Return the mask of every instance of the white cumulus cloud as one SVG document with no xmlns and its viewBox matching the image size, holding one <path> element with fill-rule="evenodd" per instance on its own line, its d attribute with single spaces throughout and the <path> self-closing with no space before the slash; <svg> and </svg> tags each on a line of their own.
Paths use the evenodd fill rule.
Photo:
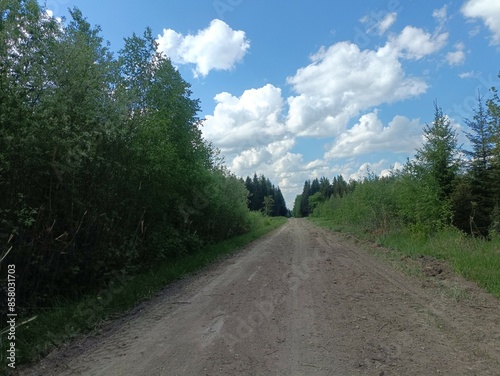
<svg viewBox="0 0 500 376">
<path fill-rule="evenodd" d="M 480 18 L 493 34 L 491 42 L 493 44 L 500 44 L 500 1 L 496 0 L 467 0 L 464 4 L 461 10 L 464 16 L 470 18 Z"/>
<path fill-rule="evenodd" d="M 231 170 L 239 173 L 240 174 L 245 171 L 247 171 L 247 175 L 251 175 L 251 171 L 255 169 L 259 166 L 264 163 L 269 162 L 271 155 L 266 148 L 251 148 L 251 149 L 243 151 L 232 160 Z"/>
<path fill-rule="evenodd" d="M 379 118 L 377 110 L 361 116 L 357 124 L 337 137 L 329 151 L 325 154 L 325 158 L 329 159 L 350 157 L 378 152 L 411 153 L 419 146 L 422 140 L 422 127 L 417 119 L 410 120 L 404 116 L 396 115 L 386 127 Z"/>
<path fill-rule="evenodd" d="M 422 29 L 411 26 L 406 26 L 400 34 L 395 37 L 392 37 L 390 43 L 394 45 L 395 48 L 399 50 L 404 58 L 409 59 L 418 60 L 426 56 L 434 53 L 438 51 L 446 44 L 448 37 L 448 33 L 444 33 L 433 35 L 427 32 Z"/>
<path fill-rule="evenodd" d="M 466 58 L 466 54 L 464 50 L 465 47 L 463 43 L 457 43 L 455 46 L 455 51 L 447 53 L 446 58 L 447 61 L 450 66 L 462 65 Z"/>
<path fill-rule="evenodd" d="M 242 150 L 269 144 L 285 135 L 285 127 L 280 119 L 284 103 L 280 89 L 268 83 L 263 88 L 246 90 L 240 97 L 236 97 L 226 92 L 221 93 L 214 96 L 217 103 L 213 115 L 206 116 L 203 128 L 204 137 L 210 140 L 225 153 L 231 153 Z"/>
<path fill-rule="evenodd" d="M 413 77 L 407 77 L 398 58 L 398 50 L 389 44 L 377 50 L 360 50 L 357 45 L 346 42 L 339 42 L 327 48 L 323 48 L 317 53 L 311 57 L 312 63 L 298 70 L 295 75 L 286 79 L 298 95 L 288 98 L 289 109 L 287 121 L 287 129 L 298 136 L 334 136 L 341 133 L 350 119 L 358 115 L 361 110 L 384 103 L 389 103 L 416 96 L 426 91 L 427 85 L 423 80 Z"/>
<path fill-rule="evenodd" d="M 294 146 L 295 142 L 294 138 L 285 138 L 285 139 L 273 142 L 266 146 L 257 146 L 247 150 L 244 150 L 234 158 L 231 164 L 231 171 L 237 172 L 241 175 L 250 175 L 257 170 L 261 170 L 257 168 L 263 164 L 272 164 L 277 161 L 281 160 L 289 154 L 289 150 Z"/>
<path fill-rule="evenodd" d="M 241 61 L 250 47 L 250 43 L 248 40 L 244 31 L 231 29 L 225 22 L 215 19 L 210 24 L 208 28 L 201 30 L 195 35 L 183 35 L 171 29 L 164 29 L 162 35 L 158 35 L 158 49 L 171 59 L 174 64 L 195 64 L 194 76 L 207 76 L 211 70 L 229 70 L 233 68 L 235 64 Z"/>
</svg>

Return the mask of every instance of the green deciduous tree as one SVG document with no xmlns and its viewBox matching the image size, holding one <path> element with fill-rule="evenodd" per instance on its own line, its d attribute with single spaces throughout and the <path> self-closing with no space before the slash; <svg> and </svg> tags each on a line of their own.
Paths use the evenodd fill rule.
<svg viewBox="0 0 500 376">
<path fill-rule="evenodd" d="M 196 249 L 204 243 L 214 242 L 248 230 L 247 191 L 243 183 L 225 169 L 216 150 L 201 137 L 198 100 L 192 98 L 190 86 L 166 57 L 159 53 L 150 28 L 143 35 L 126 38 L 123 48 L 115 58 L 101 36 L 101 28 L 91 26 L 78 9 L 70 10 L 70 22 L 60 22 L 50 17 L 36 1 L 0 0 L 0 198 L 0 254 L 13 247 L 4 262 L 17 264 L 19 302 L 26 307 L 49 306 L 55 297 L 71 298 L 90 293 L 109 281 L 114 272 L 133 273 L 146 269 L 159 260 L 168 260 Z"/>
<path fill-rule="evenodd" d="M 314 210 L 319 204 L 323 203 L 326 199 L 324 195 L 320 192 L 316 192 L 308 198 L 308 205 L 312 213 Z"/>
<path fill-rule="evenodd" d="M 263 210 L 262 208 L 263 213 L 269 216 L 270 216 L 273 214 L 275 202 L 273 198 L 274 197 L 267 195 L 269 196 L 265 196 L 263 202 Z"/>
</svg>

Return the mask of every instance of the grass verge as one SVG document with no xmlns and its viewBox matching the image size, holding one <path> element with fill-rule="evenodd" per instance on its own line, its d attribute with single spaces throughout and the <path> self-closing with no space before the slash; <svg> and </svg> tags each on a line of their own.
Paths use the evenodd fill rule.
<svg viewBox="0 0 500 376">
<path fill-rule="evenodd" d="M 441 260 L 445 260 L 456 273 L 476 283 L 496 297 L 500 299 L 500 236 L 488 241 L 468 236 L 453 228 L 447 228 L 440 231 L 431 237 L 415 234 L 405 229 L 382 234 L 374 234 L 366 232 L 359 228 L 346 227 L 334 224 L 333 220 L 323 217 L 319 218 L 308 218 L 312 222 L 333 231 L 349 233 L 361 239 L 375 242 L 397 253 L 393 257 L 407 256 L 414 259 L 424 256 L 429 256 Z"/>
<path fill-rule="evenodd" d="M 37 361 L 54 348 L 74 338 L 97 329 L 104 321 L 118 317 L 141 302 L 147 300 L 170 283 L 189 273 L 196 271 L 226 255 L 228 255 L 287 222 L 285 217 L 268 218 L 256 213 L 251 213 L 251 230 L 244 234 L 204 248 L 195 253 L 187 255 L 171 263 L 166 263 L 150 269 L 147 273 L 133 276 L 121 275 L 117 274 L 111 284 L 94 295 L 74 302 L 59 302 L 53 307 L 39 313 L 36 318 L 16 328 L 16 365 Z M 8 351 L 6 333 L 2 333 L 2 341 L 0 345 L 1 354 L 0 358 L 2 366 L 8 363 L 5 357 Z M 22 319 L 18 317 L 18 323 L 23 323 Z M 33 318 L 25 318 L 25 321 Z"/>
</svg>

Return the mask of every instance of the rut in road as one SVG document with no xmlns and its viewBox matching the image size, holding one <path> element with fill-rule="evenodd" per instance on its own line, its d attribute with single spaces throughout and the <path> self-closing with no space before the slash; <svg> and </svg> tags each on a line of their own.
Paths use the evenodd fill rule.
<svg viewBox="0 0 500 376">
<path fill-rule="evenodd" d="M 39 364 L 20 373 L 26 375 L 319 375 L 500 375 L 500 313 L 497 299 L 472 286 L 473 296 L 469 299 L 457 301 L 446 295 L 441 288 L 422 285 L 422 277 L 408 277 L 344 238 L 317 227 L 302 219 L 290 219 L 285 226 L 262 238 L 229 258 L 169 287 L 158 297 L 140 307 L 127 317 L 109 326 L 104 335 L 83 339 L 66 349 L 55 352 Z"/>
</svg>

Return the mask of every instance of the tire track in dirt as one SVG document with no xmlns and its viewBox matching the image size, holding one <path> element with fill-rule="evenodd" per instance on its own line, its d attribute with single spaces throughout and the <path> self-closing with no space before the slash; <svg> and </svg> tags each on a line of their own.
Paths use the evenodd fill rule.
<svg viewBox="0 0 500 376">
<path fill-rule="evenodd" d="M 53 353 L 39 364 L 21 371 L 20 375 L 308 375 L 500 375 L 500 314 L 498 300 L 465 282 L 473 296 L 465 301 L 457 301 L 443 294 L 443 290 L 428 283 L 424 287 L 422 277 L 407 277 L 343 237 L 314 226 L 305 220 L 291 219 L 286 225 L 253 243 L 229 258 L 169 287 L 153 300 L 140 306 L 126 317 L 108 325 L 103 335 L 80 340 L 66 348 Z"/>
</svg>

